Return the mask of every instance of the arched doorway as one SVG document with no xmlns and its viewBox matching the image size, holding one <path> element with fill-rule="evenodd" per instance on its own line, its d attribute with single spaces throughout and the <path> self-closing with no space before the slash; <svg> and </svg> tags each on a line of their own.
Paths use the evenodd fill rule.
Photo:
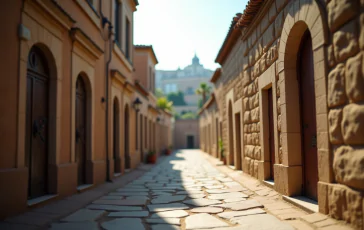
<svg viewBox="0 0 364 230">
<path fill-rule="evenodd" d="M 117 99 L 117 98 L 114 99 L 113 112 L 113 153 L 114 169 L 114 173 L 119 173 L 121 172 L 120 165 L 120 118 L 119 103 Z"/>
<path fill-rule="evenodd" d="M 228 112 L 228 117 L 229 135 L 229 165 L 234 165 L 234 157 L 233 134 L 233 118 L 232 109 L 232 105 L 231 101 L 229 101 Z"/>
<path fill-rule="evenodd" d="M 27 85 L 26 108 L 26 138 L 25 149 L 26 151 L 25 164 L 28 168 L 28 199 L 30 199 L 42 196 L 48 193 L 48 176 L 48 153 L 49 135 L 48 131 L 49 123 L 49 70 L 45 56 L 39 47 L 35 46 L 30 49 L 27 66 Z"/>
<path fill-rule="evenodd" d="M 86 184 L 86 144 L 87 140 L 86 135 L 88 130 L 86 130 L 87 113 L 86 106 L 87 99 L 86 86 L 84 81 L 81 75 L 79 75 L 76 82 L 76 116 L 75 123 L 76 133 L 75 154 L 76 160 L 78 167 L 78 185 Z"/>
<path fill-rule="evenodd" d="M 129 140 L 130 142 L 129 135 L 129 109 L 128 105 L 125 106 L 124 119 L 124 138 L 125 142 L 124 145 L 125 149 L 124 153 L 125 169 L 129 169 L 130 168 L 129 145 Z"/>
<path fill-rule="evenodd" d="M 307 29 L 302 38 L 300 48 L 298 55 L 298 76 L 299 80 L 300 104 L 301 131 L 303 164 L 303 173 L 304 195 L 313 199 L 317 200 L 318 167 L 317 152 L 317 136 L 316 120 L 315 93 L 314 70 L 312 43 L 310 32 Z"/>
</svg>

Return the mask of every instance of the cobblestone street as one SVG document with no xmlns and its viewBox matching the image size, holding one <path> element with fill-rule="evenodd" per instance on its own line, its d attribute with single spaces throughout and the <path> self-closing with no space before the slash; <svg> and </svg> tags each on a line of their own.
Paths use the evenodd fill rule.
<svg viewBox="0 0 364 230">
<path fill-rule="evenodd" d="M 134 230 L 145 229 L 159 230 L 170 229 L 209 229 L 220 230 L 227 229 L 231 230 L 240 229 L 312 229 L 316 228 L 331 229 L 350 229 L 321 214 L 308 214 L 281 200 L 278 194 L 264 186 L 259 186 L 251 179 L 247 179 L 247 187 L 241 185 L 215 167 L 200 150 L 183 150 L 168 158 L 140 177 L 126 185 L 95 200 L 83 208 L 66 217 L 54 222 L 50 226 L 52 230 L 95 229 L 117 230 L 122 229 Z"/>
</svg>

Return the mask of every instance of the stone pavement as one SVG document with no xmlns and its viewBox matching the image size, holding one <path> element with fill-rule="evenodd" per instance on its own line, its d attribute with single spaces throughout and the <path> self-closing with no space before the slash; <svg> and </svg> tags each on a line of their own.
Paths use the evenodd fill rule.
<svg viewBox="0 0 364 230">
<path fill-rule="evenodd" d="M 77 211 L 49 224 L 48 229 L 56 230 L 91 229 L 117 230 L 121 229 L 136 230 L 202 229 L 225 230 L 252 229 L 324 229 L 351 229 L 321 214 L 309 214 L 281 200 L 280 196 L 274 191 L 264 186 L 260 187 L 255 179 L 245 177 L 241 184 L 233 180 L 229 174 L 236 177 L 236 171 L 221 172 L 226 168 L 215 167 L 213 160 L 199 150 L 181 150 L 166 159 L 138 178 L 119 188 L 94 200 Z"/>
</svg>

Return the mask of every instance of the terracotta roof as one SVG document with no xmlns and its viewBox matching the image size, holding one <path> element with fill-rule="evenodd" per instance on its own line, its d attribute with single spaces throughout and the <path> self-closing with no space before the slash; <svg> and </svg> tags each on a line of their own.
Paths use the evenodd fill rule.
<svg viewBox="0 0 364 230">
<path fill-rule="evenodd" d="M 250 0 L 247 5 L 242 15 L 240 15 L 235 26 L 236 29 L 240 29 L 245 27 L 249 25 L 260 9 L 264 2 L 264 0 Z"/>
<path fill-rule="evenodd" d="M 221 68 L 217 68 L 213 74 L 210 80 L 210 82 L 214 83 L 218 80 L 221 75 Z"/>
<path fill-rule="evenodd" d="M 158 60 L 155 53 L 152 45 L 135 45 L 135 47 L 134 45 L 135 49 L 150 49 L 154 58 L 155 58 L 156 64 L 158 64 Z"/>
<path fill-rule="evenodd" d="M 241 14 L 242 13 L 238 13 L 237 12 L 236 17 L 234 17 L 229 28 L 229 30 L 225 39 L 221 47 L 215 60 L 215 62 L 220 64 L 221 65 L 225 60 L 228 54 L 231 50 L 233 46 L 236 42 L 238 39 L 240 35 L 240 31 L 239 30 L 235 30 L 234 28 L 237 21 L 240 18 Z"/>
</svg>

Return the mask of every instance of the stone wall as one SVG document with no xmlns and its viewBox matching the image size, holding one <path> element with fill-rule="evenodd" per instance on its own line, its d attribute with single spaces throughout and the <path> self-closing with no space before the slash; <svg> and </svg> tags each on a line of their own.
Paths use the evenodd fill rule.
<svg viewBox="0 0 364 230">
<path fill-rule="evenodd" d="M 215 84 L 217 105 L 222 123 L 222 138 L 228 155 L 228 108 L 227 99 L 229 92 L 234 91 L 233 103 L 242 98 L 243 106 L 243 171 L 260 179 L 265 179 L 267 158 L 263 152 L 265 142 L 262 138 L 262 113 L 262 93 L 263 87 L 260 82 L 269 82 L 274 91 L 275 108 L 276 140 L 275 175 L 277 174 L 275 189 L 284 195 L 296 195 L 302 193 L 302 165 L 297 168 L 293 162 L 292 155 L 295 149 L 300 152 L 300 137 L 293 140 L 288 137 L 291 114 L 299 114 L 299 111 L 290 111 L 286 104 L 288 100 L 292 77 L 297 74 L 295 69 L 291 70 L 289 68 L 296 68 L 297 51 L 304 31 L 309 28 L 313 45 L 316 109 L 318 161 L 318 200 L 320 212 L 327 214 L 335 218 L 345 220 L 359 229 L 363 229 L 364 153 L 364 34 L 364 0 L 271 0 L 265 2 L 249 26 L 241 30 L 241 35 L 223 62 L 221 76 Z M 299 141 L 299 145 L 294 145 L 295 141 Z"/>
</svg>

